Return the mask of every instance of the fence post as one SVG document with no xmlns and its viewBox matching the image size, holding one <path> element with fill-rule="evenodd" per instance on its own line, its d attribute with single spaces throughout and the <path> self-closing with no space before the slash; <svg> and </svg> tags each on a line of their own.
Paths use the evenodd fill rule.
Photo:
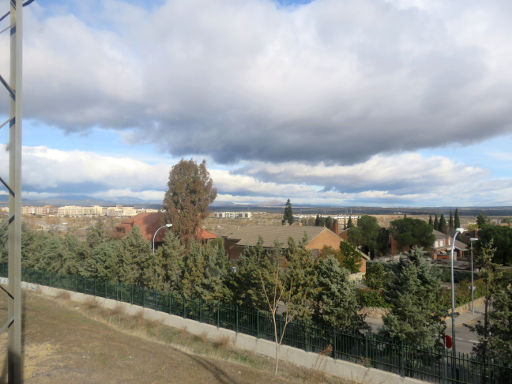
<svg viewBox="0 0 512 384">
<path fill-rule="evenodd" d="M 133 304 L 134 300 L 134 286 L 135 285 L 131 284 L 131 290 L 130 288 L 131 294 L 131 304 Z"/>
<path fill-rule="evenodd" d="M 145 307 L 145 288 L 146 287 L 142 286 L 142 306 Z"/>
<path fill-rule="evenodd" d="M 239 314 L 238 303 L 236 306 L 236 331 L 238 334 L 239 326 Z"/>
<path fill-rule="evenodd" d="M 200 298 L 199 307 L 199 320 L 201 324 L 202 321 L 202 298 Z"/>
<path fill-rule="evenodd" d="M 96 278 L 94 278 L 94 296 L 96 296 Z"/>
<path fill-rule="evenodd" d="M 260 338 L 260 322 L 259 320 L 260 316 L 260 312 L 258 308 L 256 313 L 257 327 L 257 338 Z"/>
<path fill-rule="evenodd" d="M 368 346 L 369 348 L 368 341 L 369 343 L 368 337 L 368 333 L 366 333 L 365 336 L 365 358 L 368 359 L 369 355 L 369 350 Z"/>
<path fill-rule="evenodd" d="M 217 326 L 219 329 L 220 325 L 220 303 L 217 303 Z"/>
<path fill-rule="evenodd" d="M 184 296 L 183 299 L 183 316 L 186 320 L 186 300 Z"/>
<path fill-rule="evenodd" d="M 78 274 L 75 274 L 75 292 L 78 292 Z"/>
<path fill-rule="evenodd" d="M 173 296 L 172 291 L 169 296 L 169 314 L 172 314 L 172 300 Z"/>
<path fill-rule="evenodd" d="M 333 329 L 333 358 L 336 359 L 337 343 L 337 337 L 336 326 L 334 326 Z"/>
<path fill-rule="evenodd" d="M 404 349 L 403 342 L 400 342 L 400 374 L 403 378 L 405 376 L 404 361 Z"/>
</svg>

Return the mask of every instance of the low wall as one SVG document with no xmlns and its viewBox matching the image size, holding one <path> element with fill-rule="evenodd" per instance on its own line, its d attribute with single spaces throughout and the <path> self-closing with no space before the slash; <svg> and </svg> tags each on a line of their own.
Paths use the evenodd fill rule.
<svg viewBox="0 0 512 384">
<path fill-rule="evenodd" d="M 130 316 L 142 313 L 145 319 L 159 322 L 170 327 L 180 329 L 192 334 L 207 338 L 211 341 L 223 341 L 228 339 L 231 345 L 239 349 L 248 351 L 271 358 L 275 358 L 275 343 L 233 331 L 158 311 L 114 300 L 30 283 L 22 282 L 22 288 L 40 293 L 51 297 L 55 297 L 63 293 L 67 293 L 71 301 L 80 303 L 94 301 L 99 305 L 108 309 L 121 309 Z M 321 371 L 333 376 L 359 383 L 370 384 L 399 384 L 412 383 L 420 384 L 426 382 L 415 379 L 372 368 L 368 368 L 361 365 L 320 355 L 316 353 L 304 351 L 300 349 L 282 345 L 279 351 L 280 360 L 308 369 L 322 367 Z M 0 278 L 0 284 L 7 284 L 7 278 Z"/>
</svg>

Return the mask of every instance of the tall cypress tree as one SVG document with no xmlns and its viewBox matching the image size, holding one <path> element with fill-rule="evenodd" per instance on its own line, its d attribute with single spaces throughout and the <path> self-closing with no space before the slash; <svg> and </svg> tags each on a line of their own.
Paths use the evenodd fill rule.
<svg viewBox="0 0 512 384">
<path fill-rule="evenodd" d="M 439 222 L 437 214 L 435 214 L 435 216 L 433 226 L 435 230 L 439 230 Z"/>
<path fill-rule="evenodd" d="M 350 214 L 347 224 L 347 229 L 354 227 L 351 216 Z"/>
<path fill-rule="evenodd" d="M 455 211 L 454 226 L 455 229 L 461 227 L 459 212 L 458 207 Z"/>
<path fill-rule="evenodd" d="M 432 217 L 433 216 L 429 215 L 429 220 L 428 224 L 432 226 L 433 226 L 433 222 Z"/>
<path fill-rule="evenodd" d="M 445 219 L 443 214 L 441 214 L 439 221 L 438 230 L 446 234 L 448 231 L 448 227 Z"/>
<path fill-rule="evenodd" d="M 285 206 L 283 216 L 282 223 L 283 225 L 287 223 L 291 225 L 294 221 L 292 209 L 292 205 L 291 204 L 290 199 L 288 199 Z"/>
<path fill-rule="evenodd" d="M 453 232 L 454 228 L 454 221 L 452 212 L 450 209 L 449 224 L 449 233 L 451 234 Z"/>
</svg>

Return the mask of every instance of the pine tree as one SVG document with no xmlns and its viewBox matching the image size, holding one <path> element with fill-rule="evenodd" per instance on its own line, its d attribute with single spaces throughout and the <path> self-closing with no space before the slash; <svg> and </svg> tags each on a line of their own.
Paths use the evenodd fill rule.
<svg viewBox="0 0 512 384">
<path fill-rule="evenodd" d="M 429 220 L 428 224 L 431 226 L 433 226 L 433 222 L 432 217 L 433 216 L 429 215 Z"/>
<path fill-rule="evenodd" d="M 477 216 L 477 225 L 479 229 L 481 229 L 485 226 L 489 224 L 489 220 L 487 216 L 485 214 L 481 213 Z"/>
<path fill-rule="evenodd" d="M 334 257 L 330 256 L 320 260 L 317 264 L 317 281 L 318 293 L 315 301 L 314 318 L 315 322 L 326 327 L 335 327 L 340 330 L 347 332 L 356 332 L 367 329 L 367 325 L 364 321 L 364 316 L 359 314 L 360 305 L 357 300 L 356 293 L 355 284 L 349 281 L 349 272 L 345 269 L 341 268 L 337 260 Z"/>
<path fill-rule="evenodd" d="M 314 225 L 316 226 L 320 226 L 321 225 L 320 222 L 320 217 L 318 213 L 316 216 Z"/>
<path fill-rule="evenodd" d="M 454 229 L 454 220 L 453 215 L 451 210 L 450 209 L 449 222 L 449 234 L 451 235 L 453 233 Z"/>
<path fill-rule="evenodd" d="M 283 215 L 282 223 L 283 225 L 287 223 L 291 225 L 294 221 L 293 213 L 292 210 L 292 206 L 289 198 L 286 203 Z"/>
<path fill-rule="evenodd" d="M 135 225 L 127 236 L 122 239 L 120 243 L 119 257 L 120 279 L 123 283 L 130 285 L 133 284 L 141 286 L 144 285 L 144 271 L 149 266 L 152 255 L 150 242 L 144 239 Z"/>
<path fill-rule="evenodd" d="M 262 291 L 262 285 L 260 276 L 260 272 L 265 280 L 267 287 L 272 286 L 272 274 L 274 270 L 274 265 L 268 251 L 264 249 L 261 237 L 255 247 L 246 247 L 237 261 L 236 272 L 234 278 L 234 301 L 240 305 L 245 305 L 252 308 L 263 310 L 268 310 L 268 306 L 264 295 Z"/>
<path fill-rule="evenodd" d="M 233 277 L 233 271 L 228 256 L 225 252 L 223 242 L 213 241 L 206 245 L 203 249 L 205 260 L 205 265 L 204 278 L 202 284 L 204 288 L 205 294 L 204 300 L 209 301 L 231 302 L 233 298 L 233 294 L 230 288 Z"/>
<path fill-rule="evenodd" d="M 424 257 L 424 252 L 419 248 L 414 248 L 409 254 L 408 258 L 402 258 L 399 263 L 393 281 L 387 285 L 386 294 L 386 301 L 392 306 L 389 314 L 383 317 L 384 324 L 381 332 L 385 336 L 397 342 L 409 343 L 413 341 L 416 347 L 422 349 L 436 348 L 439 352 L 444 348 L 439 341 L 444 334 L 446 325 L 443 319 L 447 315 L 447 311 L 442 304 L 442 290 L 439 278 Z"/>
<path fill-rule="evenodd" d="M 184 268 L 183 259 L 185 253 L 185 249 L 182 245 L 178 237 L 171 231 L 167 231 L 162 245 L 156 251 L 145 272 L 145 280 L 150 288 L 164 292 L 177 292 L 181 293 L 183 288 L 182 284 Z"/>
<path fill-rule="evenodd" d="M 354 227 L 351 216 L 350 215 L 347 223 L 347 227 L 348 229 Z"/>
<path fill-rule="evenodd" d="M 439 230 L 439 222 L 437 214 L 435 214 L 435 216 L 433 226 L 434 230 Z"/>
<path fill-rule="evenodd" d="M 296 318 L 310 324 L 312 319 L 314 307 L 314 300 L 317 294 L 318 288 L 316 285 L 316 279 L 315 258 L 311 251 L 306 248 L 307 239 L 303 239 L 297 246 L 291 238 L 288 245 L 287 260 L 288 272 L 283 279 L 285 280 L 284 287 L 292 287 L 290 301 L 291 309 L 296 314 Z"/>
<path fill-rule="evenodd" d="M 456 209 L 455 209 L 454 226 L 455 229 L 460 228 L 461 226 L 459 212 L 458 208 Z"/>
<path fill-rule="evenodd" d="M 205 274 L 206 262 L 202 247 L 198 242 L 193 242 L 189 244 L 189 249 L 184 258 L 183 295 L 189 300 L 204 298 L 207 296 L 207 292 L 203 286 L 203 281 Z"/>
<path fill-rule="evenodd" d="M 445 219 L 443 214 L 442 213 L 439 220 L 438 229 L 439 231 L 445 233 L 445 234 L 448 233 L 448 227 Z"/>
<path fill-rule="evenodd" d="M 328 216 L 325 221 L 325 227 L 332 230 L 334 222 L 334 221 L 331 216 Z"/>
</svg>

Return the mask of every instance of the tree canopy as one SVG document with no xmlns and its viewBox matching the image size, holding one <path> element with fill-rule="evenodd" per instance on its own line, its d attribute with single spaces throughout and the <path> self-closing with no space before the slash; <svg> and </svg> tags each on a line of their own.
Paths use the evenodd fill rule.
<svg viewBox="0 0 512 384">
<path fill-rule="evenodd" d="M 290 200 L 291 199 L 288 199 L 285 206 L 283 216 L 282 223 L 283 225 L 287 223 L 291 225 L 294 221 L 293 213 L 292 210 L 292 206 Z"/>
<path fill-rule="evenodd" d="M 201 220 L 208 216 L 209 206 L 215 199 L 217 195 L 217 191 L 213 186 L 213 182 L 207 169 L 205 161 L 198 165 L 194 160 L 182 160 L 172 167 L 169 175 L 168 190 L 165 195 L 163 203 L 163 208 L 165 211 L 163 217 L 164 223 L 170 223 L 173 225 L 172 229 L 184 243 L 188 243 L 197 236 Z"/>
<path fill-rule="evenodd" d="M 432 247 L 435 237 L 432 232 L 433 228 L 427 224 L 424 220 L 408 218 L 404 218 L 402 219 L 398 219 L 391 222 L 390 231 L 393 236 L 402 250 L 406 248 L 412 248 L 413 246 L 428 247 Z"/>
</svg>

